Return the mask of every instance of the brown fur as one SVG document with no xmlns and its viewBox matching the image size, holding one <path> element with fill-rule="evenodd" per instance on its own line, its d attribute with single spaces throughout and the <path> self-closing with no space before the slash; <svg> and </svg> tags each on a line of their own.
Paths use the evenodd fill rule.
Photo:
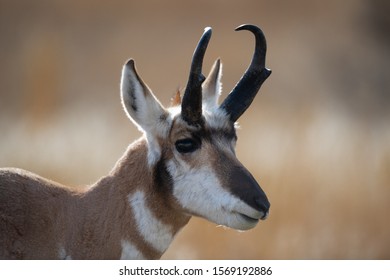
<svg viewBox="0 0 390 280">
<path fill-rule="evenodd" d="M 182 100 L 181 95 L 181 93 L 179 89 L 177 89 L 176 93 L 171 99 L 171 105 L 172 107 L 181 105 Z"/>
<path fill-rule="evenodd" d="M 23 170 L 15 169 L 0 169 L 0 259 L 55 259 L 61 256 L 60 252 L 61 248 L 74 259 L 118 259 L 121 255 L 121 240 L 125 239 L 135 244 L 144 257 L 155 259 L 161 257 L 162 252 L 158 252 L 145 242 L 134 226 L 134 222 L 131 208 L 126 197 L 138 189 L 142 189 L 146 194 L 148 205 L 155 216 L 171 226 L 174 234 L 189 221 L 189 216 L 181 214 L 169 193 L 163 190 L 169 187 L 167 179 L 164 184 L 156 186 L 154 178 L 161 175 L 162 169 L 158 164 L 153 170 L 146 167 L 147 145 L 143 138 L 131 145 L 128 150 L 109 175 L 103 178 L 84 192 L 76 191 Z"/>
</svg>

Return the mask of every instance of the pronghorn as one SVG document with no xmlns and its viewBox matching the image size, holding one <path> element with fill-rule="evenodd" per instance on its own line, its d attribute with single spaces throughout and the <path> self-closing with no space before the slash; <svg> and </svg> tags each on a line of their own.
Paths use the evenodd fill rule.
<svg viewBox="0 0 390 280">
<path fill-rule="evenodd" d="M 217 224 L 240 230 L 252 229 L 259 221 L 267 218 L 270 204 L 265 194 L 249 171 L 237 160 L 235 153 L 236 136 L 235 123 L 250 105 L 262 84 L 272 72 L 265 67 L 266 41 L 261 29 L 252 25 L 242 25 L 235 30 L 248 30 L 255 35 L 255 51 L 250 65 L 238 83 L 222 104 L 217 105 L 221 89 L 221 64 L 218 58 L 206 79 L 202 73 L 203 58 L 212 32 L 211 28 L 206 28 L 194 52 L 188 81 L 182 100 L 178 94 L 172 107 L 165 109 L 137 73 L 134 60 L 130 59 L 123 67 L 121 81 L 121 98 L 124 109 L 130 119 L 143 133 L 143 137 L 131 144 L 109 174 L 84 191 L 78 191 L 20 169 L 0 169 L 0 259 L 159 259 L 166 250 L 179 230 L 187 224 L 192 216 L 202 217 Z"/>
</svg>

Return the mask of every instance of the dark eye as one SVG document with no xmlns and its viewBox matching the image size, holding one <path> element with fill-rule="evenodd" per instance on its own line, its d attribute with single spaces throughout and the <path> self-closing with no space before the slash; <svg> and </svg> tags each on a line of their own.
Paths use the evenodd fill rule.
<svg viewBox="0 0 390 280">
<path fill-rule="evenodd" d="M 184 139 L 183 139 L 176 141 L 175 145 L 176 149 L 179 153 L 189 153 L 193 152 L 200 147 L 200 143 L 194 139 L 190 138 L 186 138 Z"/>
</svg>

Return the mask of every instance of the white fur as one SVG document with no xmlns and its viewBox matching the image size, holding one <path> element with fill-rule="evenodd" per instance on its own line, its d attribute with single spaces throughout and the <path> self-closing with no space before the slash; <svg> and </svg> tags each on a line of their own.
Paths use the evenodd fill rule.
<svg viewBox="0 0 390 280">
<path fill-rule="evenodd" d="M 164 224 L 159 220 L 155 217 L 148 207 L 145 199 L 145 195 L 142 191 L 138 191 L 128 196 L 128 200 L 132 208 L 138 230 L 148 244 L 161 253 L 165 251 L 168 247 L 172 241 L 173 237 L 172 231 L 170 226 Z"/>
<path fill-rule="evenodd" d="M 208 125 L 209 126 L 215 129 L 225 129 L 230 127 L 230 121 L 228 116 L 224 110 L 218 107 L 212 108 L 203 107 L 203 114 L 205 118 Z"/>
<path fill-rule="evenodd" d="M 72 260 L 72 258 L 69 254 L 68 256 L 67 253 L 64 247 L 60 246 L 58 258 L 64 260 Z"/>
<path fill-rule="evenodd" d="M 229 127 L 230 123 L 229 117 L 225 111 L 219 107 L 218 100 L 221 94 L 222 90 L 222 84 L 221 80 L 222 76 L 222 64 L 218 58 L 215 62 L 206 80 L 202 85 L 203 97 L 202 103 L 202 107 L 203 115 L 206 119 L 207 124 L 211 127 L 216 129 Z"/>
<path fill-rule="evenodd" d="M 131 243 L 125 240 L 123 240 L 121 241 L 122 251 L 120 260 L 131 260 L 136 259 L 141 260 L 145 259 L 145 258 L 139 250 Z"/>
<path fill-rule="evenodd" d="M 159 144 L 157 140 L 154 136 L 150 134 L 146 134 L 146 137 L 148 145 L 148 152 L 147 156 L 148 166 L 150 167 L 157 163 L 161 156 L 161 149 Z"/>
<path fill-rule="evenodd" d="M 167 164 L 168 170 L 173 179 L 173 194 L 184 208 L 188 210 L 190 214 L 201 216 L 215 223 L 242 230 L 253 228 L 258 223 L 254 221 L 249 221 L 240 215 L 241 213 L 254 219 L 260 219 L 263 214 L 248 205 L 238 198 L 234 196 L 225 189 L 223 187 L 214 172 L 210 166 L 204 166 L 197 169 L 191 169 L 183 162 L 175 160 L 170 160 Z"/>
<path fill-rule="evenodd" d="M 222 85 L 221 81 L 222 73 L 222 64 L 219 59 L 217 60 L 216 60 L 208 76 L 204 83 L 202 84 L 203 102 L 203 107 L 209 109 L 213 109 L 218 107 L 218 100 L 222 90 Z"/>
</svg>

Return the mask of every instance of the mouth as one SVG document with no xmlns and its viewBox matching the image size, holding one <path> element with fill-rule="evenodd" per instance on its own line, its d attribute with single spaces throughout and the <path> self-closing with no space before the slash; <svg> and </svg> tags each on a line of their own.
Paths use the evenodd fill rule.
<svg viewBox="0 0 390 280">
<path fill-rule="evenodd" d="M 249 216 L 245 214 L 237 212 L 237 214 L 245 220 L 251 223 L 256 223 L 260 221 L 258 220 L 265 220 L 267 219 L 269 215 L 269 211 L 265 212 L 267 213 L 262 212 L 258 212 L 258 214 Z"/>
<path fill-rule="evenodd" d="M 241 213 L 238 213 L 238 215 L 246 221 L 250 223 L 258 223 L 259 221 L 259 219 L 258 218 L 254 218 Z"/>
</svg>

